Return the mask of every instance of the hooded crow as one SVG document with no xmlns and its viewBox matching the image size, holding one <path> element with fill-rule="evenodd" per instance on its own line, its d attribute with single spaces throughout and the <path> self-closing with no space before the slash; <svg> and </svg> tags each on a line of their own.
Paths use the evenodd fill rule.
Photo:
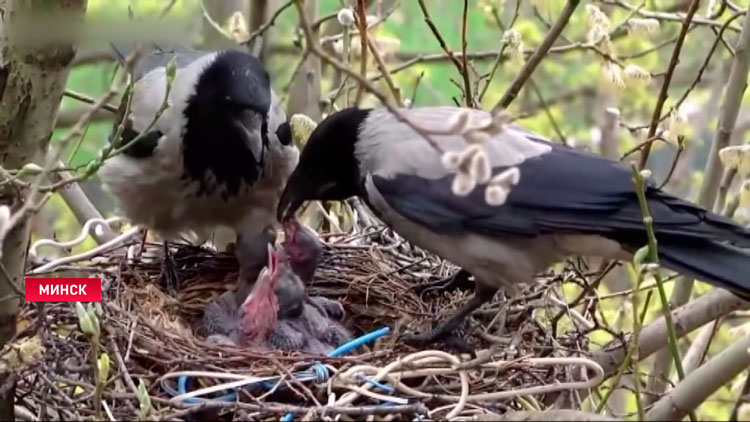
<svg viewBox="0 0 750 422">
<path fill-rule="evenodd" d="M 244 52 L 233 50 L 202 52 L 183 48 L 155 49 L 141 58 L 135 65 L 132 99 L 126 94 L 120 107 L 121 118 L 131 102 L 121 138 L 109 140 L 117 147 L 123 147 L 140 136 L 139 140 L 118 155 L 106 161 L 99 174 L 104 183 L 117 199 L 126 216 L 134 223 L 144 226 L 166 239 L 174 239 L 191 232 L 204 239 L 216 228 L 225 227 L 247 236 L 256 236 L 259 242 L 265 243 L 270 239 L 262 234 L 276 225 L 274 212 L 283 186 L 298 160 L 298 150 L 293 144 L 291 131 L 285 112 L 270 85 L 269 76 L 255 57 Z M 168 65 L 173 59 L 177 67 L 169 92 L 166 108 L 153 125 L 167 93 Z"/>
<path fill-rule="evenodd" d="M 444 155 L 426 141 L 412 126 L 425 128 L 442 151 L 459 153 L 469 147 L 463 135 L 450 133 L 458 113 L 475 122 L 493 119 L 489 112 L 449 107 L 398 109 L 399 117 L 384 109 L 347 109 L 327 117 L 316 129 L 308 141 L 282 195 L 278 209 L 278 219 L 288 218 L 307 200 L 343 200 L 354 195 L 363 199 L 379 218 L 407 240 L 453 262 L 475 277 L 476 294 L 466 305 L 431 333 L 406 338 L 411 343 L 430 343 L 444 337 L 500 289 L 513 290 L 516 285 L 532 282 L 535 274 L 571 255 L 598 256 L 610 259 L 628 259 L 648 241 L 630 168 L 593 154 L 552 143 L 517 125 L 509 124 L 480 143 L 494 175 L 514 169 L 516 182 L 504 198 L 490 206 L 485 182 L 459 196 L 453 193 L 455 174 L 444 165 Z M 662 191 L 649 182 L 646 195 L 659 245 L 660 261 L 665 267 L 701 279 L 747 298 L 750 287 L 750 253 L 739 248 L 750 247 L 750 232 L 736 223 Z"/>
</svg>

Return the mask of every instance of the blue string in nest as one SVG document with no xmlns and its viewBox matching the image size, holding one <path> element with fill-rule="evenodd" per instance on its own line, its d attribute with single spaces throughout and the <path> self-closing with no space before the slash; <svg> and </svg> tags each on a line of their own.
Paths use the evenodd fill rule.
<svg viewBox="0 0 750 422">
<path fill-rule="evenodd" d="M 329 353 L 327 357 L 338 357 L 347 354 L 357 348 L 389 333 L 391 327 L 383 327 L 345 343 Z M 294 374 L 295 378 L 300 381 L 304 381 L 313 380 L 318 383 L 326 382 L 330 376 L 327 367 L 318 361 L 308 370 L 299 372 Z M 177 384 L 177 391 L 170 387 L 167 383 L 163 383 L 162 387 L 166 392 L 174 397 L 187 393 L 187 388 L 188 376 L 179 376 Z M 233 391 L 222 396 L 209 399 L 188 398 L 183 401 L 189 404 L 198 404 L 205 401 L 220 401 L 231 402 L 237 400 L 237 393 Z M 266 380 L 254 384 L 250 384 L 242 388 L 247 388 L 254 385 L 259 385 L 268 390 L 272 388 L 276 383 L 270 380 Z M 392 388 L 370 380 L 374 385 L 387 391 L 392 392 Z M 293 420 L 293 416 L 290 412 L 280 420 L 289 422 Z"/>
</svg>

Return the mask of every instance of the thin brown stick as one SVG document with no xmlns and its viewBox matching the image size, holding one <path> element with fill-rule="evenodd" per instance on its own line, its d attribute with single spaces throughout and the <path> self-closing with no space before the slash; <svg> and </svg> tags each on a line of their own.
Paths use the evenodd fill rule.
<svg viewBox="0 0 750 422">
<path fill-rule="evenodd" d="M 389 112 L 390 112 L 400 121 L 407 125 L 426 141 L 437 151 L 442 153 L 443 149 L 422 129 L 409 120 L 404 117 L 398 110 L 388 103 L 387 98 L 365 77 L 351 70 L 345 65 L 322 50 L 319 44 L 313 41 L 312 31 L 303 8 L 301 0 L 295 0 L 295 4 L 298 10 L 300 22 L 307 41 L 306 49 L 332 66 L 337 70 L 349 76 L 363 86 L 366 90 L 377 98 Z"/>
<path fill-rule="evenodd" d="M 689 28 L 694 16 L 697 11 L 700 4 L 700 0 L 692 0 L 688 12 L 683 21 L 682 27 L 670 60 L 668 68 L 663 81 L 660 93 L 657 99 L 648 133 L 646 138 L 650 139 L 655 135 L 661 116 L 664 104 L 668 96 L 668 90 L 676 67 L 679 62 L 680 53 Z M 651 143 L 647 143 L 642 151 L 639 163 L 639 168 L 645 168 L 651 151 Z"/>
<path fill-rule="evenodd" d="M 446 56 L 452 61 L 461 75 L 464 81 L 464 94 L 466 97 L 468 105 L 471 97 L 470 79 L 468 73 L 465 38 L 466 14 L 466 1 L 464 10 L 462 32 L 463 36 L 462 55 L 462 61 L 458 58 L 447 44 L 434 23 L 424 2 L 424 0 L 417 0 L 421 9 L 426 23 L 437 40 L 440 46 L 444 51 Z"/>
<path fill-rule="evenodd" d="M 464 4 L 462 16 L 462 64 L 461 73 L 463 78 L 465 95 L 465 102 L 468 107 L 474 107 L 475 104 L 472 93 L 468 62 L 466 53 L 467 51 L 467 27 L 468 5 L 468 0 L 464 0 Z"/>
<path fill-rule="evenodd" d="M 257 37 L 262 35 L 275 24 L 276 19 L 288 8 L 293 4 L 293 0 L 289 0 L 276 10 L 269 20 L 258 28 L 250 35 L 246 41 L 242 42 L 243 46 L 244 45 L 250 46 Z"/>
<path fill-rule="evenodd" d="M 65 90 L 63 95 L 70 98 L 74 99 L 87 104 L 94 105 L 98 104 L 97 100 L 87 95 L 70 90 Z M 104 103 L 99 106 L 100 109 L 115 113 L 118 111 L 117 106 L 108 103 Z"/>
<path fill-rule="evenodd" d="M 503 96 L 493 108 L 493 112 L 508 107 L 518 95 L 521 89 L 550 49 L 562 32 L 579 3 L 579 0 L 568 0 L 559 18 L 548 32 L 545 38 L 539 46 L 529 58 L 526 63 Z"/>
<path fill-rule="evenodd" d="M 366 16 L 366 7 L 365 0 L 357 0 L 357 24 L 359 28 L 359 32 L 361 44 L 360 69 L 360 73 L 363 78 L 367 78 L 367 58 L 368 44 L 367 40 L 368 38 Z M 355 105 L 358 106 L 361 102 L 364 91 L 364 85 L 359 84 L 355 99 Z"/>
<path fill-rule="evenodd" d="M 373 39 L 367 36 L 367 41 L 369 48 L 372 53 L 378 68 L 394 98 L 395 103 L 399 106 L 403 106 L 400 90 L 393 79 L 380 53 L 377 48 Z M 345 83 L 342 83 L 341 88 L 343 89 Z"/>
<path fill-rule="evenodd" d="M 507 43 L 503 42 L 500 48 L 495 61 L 487 78 L 487 80 L 478 99 L 480 103 L 487 92 L 490 85 L 503 58 L 505 50 L 507 49 Z M 514 12 L 513 16 L 508 26 L 508 30 L 513 28 L 519 15 L 521 0 L 516 0 Z M 493 5 L 493 15 L 500 30 L 505 32 L 505 29 L 498 15 L 496 7 Z M 467 56 L 466 51 L 463 56 Z"/>
</svg>

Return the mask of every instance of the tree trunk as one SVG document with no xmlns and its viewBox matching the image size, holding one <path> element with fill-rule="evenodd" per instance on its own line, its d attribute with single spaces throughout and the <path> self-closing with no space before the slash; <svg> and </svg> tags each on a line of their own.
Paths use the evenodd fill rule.
<svg viewBox="0 0 750 422">
<path fill-rule="evenodd" d="M 17 169 L 30 162 L 42 164 L 50 139 L 70 66 L 75 55 L 75 48 L 70 45 L 47 45 L 41 46 L 19 45 L 14 29 L 14 24 L 36 13 L 73 12 L 82 18 L 85 11 L 86 0 L 0 0 L 0 78 L 0 164 L 7 169 Z M 23 278 L 30 231 L 30 219 L 26 218 L 8 234 L 2 247 L 2 264 L 4 271 L 0 271 L 0 299 L 4 302 L 0 306 L 0 346 L 5 345 L 15 334 L 18 309 L 22 298 L 14 293 L 18 290 L 23 291 Z M 14 420 L 13 403 L 15 389 L 15 376 L 4 372 L 0 377 L 0 420 Z M 11 206 L 12 211 L 18 210 L 26 198 L 27 192 L 8 183 L 0 192 L 0 204 Z"/>
<path fill-rule="evenodd" d="M 278 7 L 277 2 L 273 0 L 250 0 L 248 5 L 249 9 L 247 13 L 249 17 L 249 34 L 253 33 L 266 23 L 271 13 L 276 11 Z M 257 55 L 258 59 L 265 65 L 268 59 L 268 54 L 267 49 L 269 36 L 267 31 L 262 38 L 255 41 L 255 45 L 249 45 L 253 54 Z"/>
</svg>

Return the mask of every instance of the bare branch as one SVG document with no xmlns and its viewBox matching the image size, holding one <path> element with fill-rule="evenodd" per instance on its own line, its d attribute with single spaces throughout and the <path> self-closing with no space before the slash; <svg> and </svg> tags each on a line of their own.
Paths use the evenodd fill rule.
<svg viewBox="0 0 750 422">
<path fill-rule="evenodd" d="M 672 311 L 672 317 L 676 330 L 676 336 L 681 337 L 710 322 L 733 311 L 750 308 L 750 302 L 744 300 L 726 290 L 716 289 L 679 308 Z M 664 317 L 660 317 L 643 328 L 641 332 L 638 344 L 638 356 L 642 361 L 667 345 L 667 327 Z M 619 341 L 614 344 L 606 347 L 592 356 L 593 360 L 600 364 L 608 375 L 612 375 L 625 357 L 625 345 Z"/>
<path fill-rule="evenodd" d="M 738 341 L 720 353 L 713 359 L 697 369 L 665 396 L 656 403 L 646 416 L 646 420 L 654 421 L 673 420 L 680 420 L 691 411 L 695 409 L 712 394 L 731 380 L 750 365 L 750 354 L 748 350 L 750 346 L 750 335 Z"/>
<path fill-rule="evenodd" d="M 675 69 L 679 63 L 680 53 L 693 18 L 700 4 L 700 0 L 692 0 L 689 10 L 683 21 L 682 27 L 672 54 L 669 65 L 664 78 L 659 96 L 657 98 L 657 102 L 654 110 L 646 139 L 651 139 L 656 133 L 661 116 L 664 104 L 668 96 L 668 92 Z M 650 154 L 652 143 L 647 143 L 641 153 L 639 165 L 641 169 L 645 168 Z"/>
<path fill-rule="evenodd" d="M 548 32 L 545 38 L 539 46 L 529 58 L 524 66 L 514 80 L 509 88 L 493 109 L 493 111 L 503 108 L 507 108 L 517 96 L 523 86 L 550 49 L 562 32 L 579 3 L 579 0 L 568 0 L 559 18 Z"/>
<path fill-rule="evenodd" d="M 313 54 L 359 83 L 370 93 L 376 97 L 397 119 L 407 125 L 429 143 L 437 152 L 442 152 L 442 148 L 426 133 L 412 122 L 407 119 L 392 106 L 388 102 L 384 94 L 379 91 L 366 78 L 350 69 L 345 65 L 322 50 L 319 44 L 314 40 L 311 28 L 300 0 L 295 0 L 299 15 L 301 25 L 305 34 L 307 42 L 306 48 Z"/>
</svg>

